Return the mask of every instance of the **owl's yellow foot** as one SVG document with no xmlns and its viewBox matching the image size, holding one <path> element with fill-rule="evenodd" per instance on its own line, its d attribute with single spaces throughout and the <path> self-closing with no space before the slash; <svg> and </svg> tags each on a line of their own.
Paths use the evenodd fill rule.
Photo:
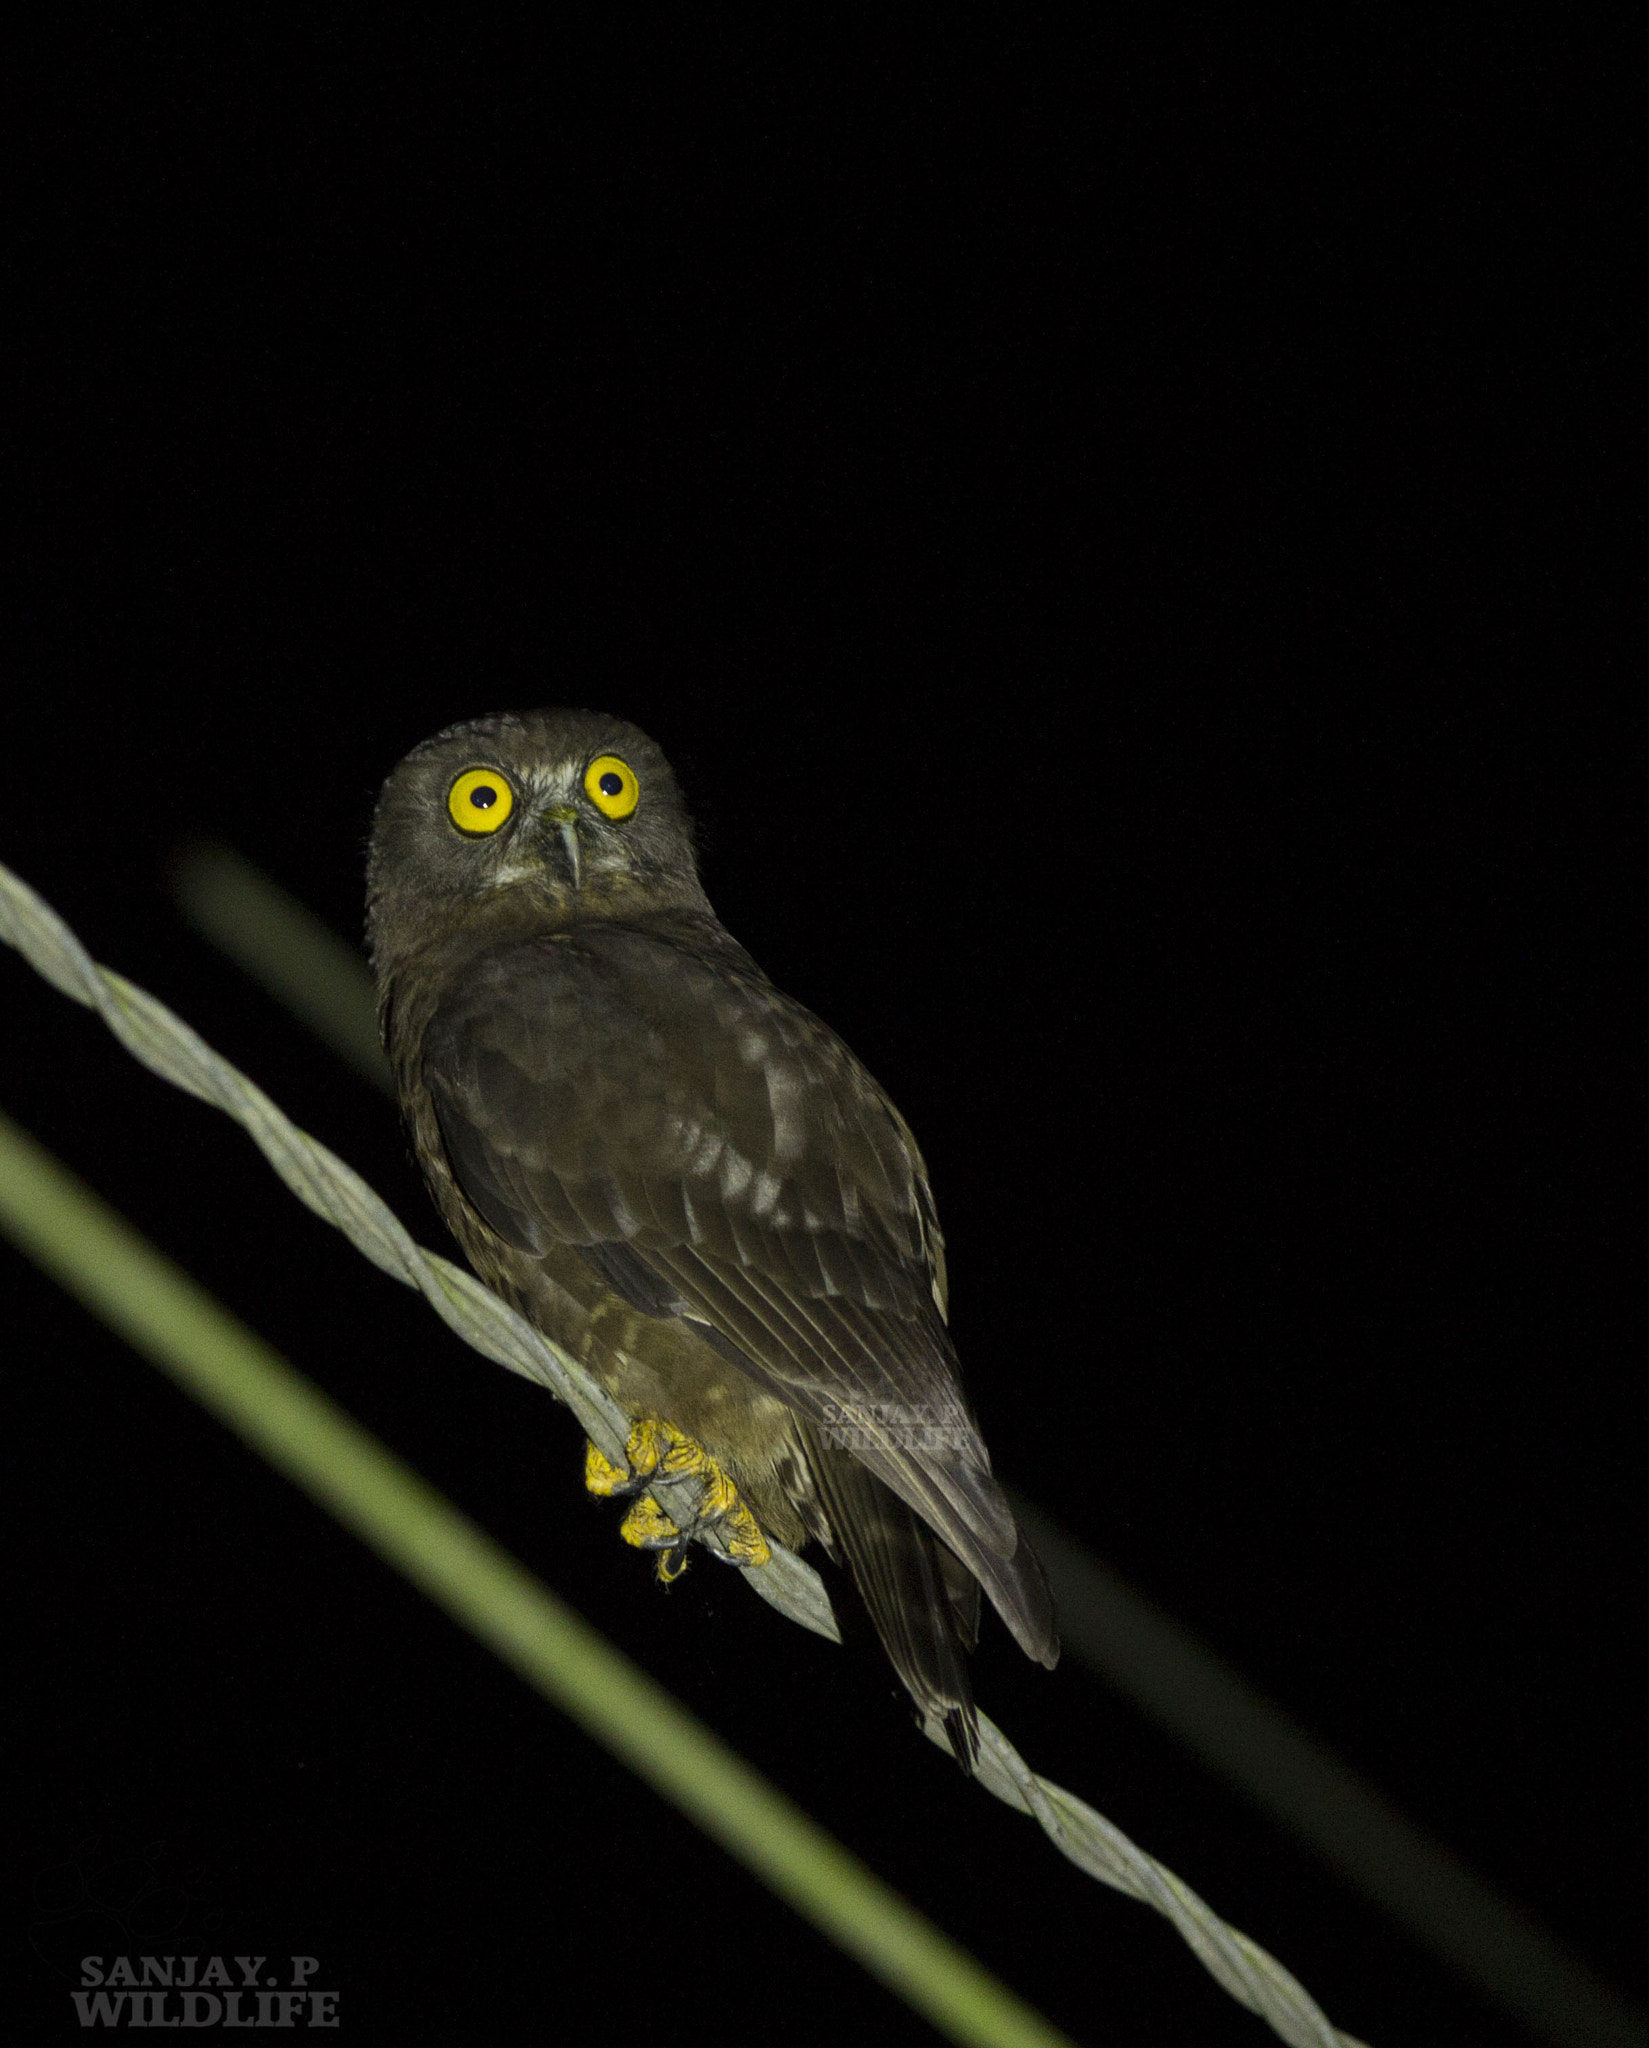
<svg viewBox="0 0 1649 2048">
<path fill-rule="evenodd" d="M 658 1552 L 657 1575 L 661 1583 L 671 1583 L 686 1570 L 690 1532 L 686 1535 L 651 1496 L 646 1496 L 633 1505 L 619 1527 L 622 1540 L 634 1547 Z"/>
<path fill-rule="evenodd" d="M 704 1461 L 706 1477 L 706 1491 L 699 1518 L 700 1524 L 719 1523 L 728 1545 L 727 1560 L 740 1566 L 761 1565 L 771 1560 L 771 1549 L 750 1509 L 744 1504 L 732 1482 L 707 1456 Z"/>
<path fill-rule="evenodd" d="M 615 1466 L 593 1442 L 586 1442 L 585 1484 L 588 1491 L 603 1497 L 634 1495 L 656 1475 L 678 1476 L 698 1472 L 709 1463 L 702 1451 L 673 1426 L 659 1420 L 644 1419 L 633 1425 L 626 1447 L 627 1471 Z"/>
<path fill-rule="evenodd" d="M 698 1515 L 683 1531 L 650 1496 L 636 1502 L 621 1525 L 620 1536 L 632 1546 L 661 1552 L 657 1575 L 666 1584 L 679 1576 L 686 1566 L 689 1542 L 704 1529 L 717 1524 L 728 1546 L 726 1560 L 742 1566 L 764 1564 L 772 1554 L 755 1518 L 726 1474 L 702 1448 L 667 1422 L 647 1418 L 635 1424 L 625 1448 L 629 1472 L 622 1472 L 592 1443 L 587 1445 L 585 1481 L 588 1491 L 603 1496 L 631 1495 L 653 1478 L 699 1476 L 705 1488 Z"/>
<path fill-rule="evenodd" d="M 624 1495 L 636 1491 L 639 1483 L 634 1475 L 615 1466 L 592 1441 L 586 1441 L 585 1484 L 588 1491 L 597 1496 L 608 1497 Z"/>
</svg>

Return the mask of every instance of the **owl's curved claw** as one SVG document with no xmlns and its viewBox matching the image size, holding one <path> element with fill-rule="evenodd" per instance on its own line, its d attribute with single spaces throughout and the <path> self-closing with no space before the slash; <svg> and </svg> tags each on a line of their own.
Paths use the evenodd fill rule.
<svg viewBox="0 0 1649 2048">
<path fill-rule="evenodd" d="M 684 1532 L 650 1494 L 636 1501 L 620 1525 L 620 1538 L 631 1546 L 659 1553 L 656 1571 L 661 1583 L 670 1584 L 685 1571 L 693 1529 Z"/>
<path fill-rule="evenodd" d="M 587 1491 L 599 1497 L 630 1497 L 640 1492 L 647 1482 L 647 1475 L 633 1470 L 625 1471 L 611 1462 L 593 1441 L 586 1441 L 585 1484 Z"/>
<path fill-rule="evenodd" d="M 771 1557 L 771 1549 L 752 1513 L 726 1475 L 707 1459 L 707 1480 L 703 1502 L 692 1533 L 710 1526 L 717 1527 L 726 1542 L 726 1549 L 707 1545 L 720 1561 L 743 1568 L 767 1563 Z"/>
<path fill-rule="evenodd" d="M 585 1482 L 587 1490 L 602 1497 L 630 1497 L 640 1492 L 655 1476 L 689 1476 L 713 1467 L 703 1450 L 672 1425 L 654 1418 L 642 1418 L 633 1425 L 625 1449 L 628 1471 L 619 1469 L 591 1440 L 586 1447 Z"/>
<path fill-rule="evenodd" d="M 621 1539 L 635 1547 L 660 1552 L 658 1575 L 662 1583 L 670 1583 L 685 1571 L 691 1543 L 714 1528 L 727 1546 L 707 1545 L 720 1560 L 742 1567 L 767 1563 L 772 1552 L 755 1519 L 728 1476 L 703 1449 L 670 1424 L 646 1418 L 634 1426 L 625 1450 L 629 1472 L 620 1471 L 593 1443 L 587 1444 L 585 1478 L 587 1490 L 604 1497 L 631 1497 L 656 1478 L 699 1477 L 704 1485 L 698 1513 L 685 1529 L 677 1524 L 650 1494 L 636 1500 L 620 1526 Z"/>
</svg>

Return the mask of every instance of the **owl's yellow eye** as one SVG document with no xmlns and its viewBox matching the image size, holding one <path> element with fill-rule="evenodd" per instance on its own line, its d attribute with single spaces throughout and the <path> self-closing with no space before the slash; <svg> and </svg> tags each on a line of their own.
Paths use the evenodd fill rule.
<svg viewBox="0 0 1649 2048">
<path fill-rule="evenodd" d="M 639 784 L 628 764 L 615 755 L 600 755 L 590 763 L 585 773 L 584 788 L 591 801 L 610 819 L 626 818 L 635 810 L 639 801 Z"/>
<path fill-rule="evenodd" d="M 486 768 L 475 768 L 467 771 L 458 777 L 449 790 L 447 802 L 451 819 L 465 834 L 484 835 L 494 833 L 507 821 L 514 807 L 514 794 L 509 782 L 499 772 Z"/>
</svg>

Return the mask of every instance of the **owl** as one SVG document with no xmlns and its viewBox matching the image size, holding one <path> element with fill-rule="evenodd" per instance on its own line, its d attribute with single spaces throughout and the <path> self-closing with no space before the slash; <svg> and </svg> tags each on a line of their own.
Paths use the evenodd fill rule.
<svg viewBox="0 0 1649 2048">
<path fill-rule="evenodd" d="M 591 711 L 546 710 L 456 724 L 413 750 L 388 777 L 375 811 L 368 868 L 368 933 L 383 1033 L 415 1151 L 438 1207 L 481 1279 L 602 1381 L 633 1423 L 624 1469 L 587 1447 L 585 1481 L 598 1494 L 635 1494 L 657 1474 L 696 1472 L 735 1561 L 760 1564 L 772 1539 L 797 1549 L 812 1537 L 851 1574 L 893 1666 L 921 1712 L 940 1721 L 964 1770 L 977 1763 L 977 1727 L 967 1669 L 984 1593 L 1028 1655 L 1052 1667 L 1059 1649 L 1047 1582 L 993 1475 L 948 1331 L 944 1246 L 922 1153 L 889 1097 L 827 1024 L 776 987 L 719 921 L 700 883 L 690 816 L 663 752 L 633 724 Z M 662 1577 L 681 1570 L 689 1539 L 647 1495 L 633 1506 L 620 1533 L 659 1555 Z"/>
</svg>

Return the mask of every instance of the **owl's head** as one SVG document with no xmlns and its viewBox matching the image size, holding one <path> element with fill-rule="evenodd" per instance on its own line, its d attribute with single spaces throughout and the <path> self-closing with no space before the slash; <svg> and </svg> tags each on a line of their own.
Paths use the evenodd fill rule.
<svg viewBox="0 0 1649 2048">
<path fill-rule="evenodd" d="M 375 810 L 368 864 L 368 918 L 370 947 L 380 968 L 455 921 L 513 923 L 520 917 L 556 922 L 633 913 L 638 906 L 708 908 L 697 877 L 691 821 L 668 763 L 654 741 L 626 721 L 595 712 L 560 709 L 490 716 L 451 727 L 412 750 L 387 778 Z"/>
</svg>

